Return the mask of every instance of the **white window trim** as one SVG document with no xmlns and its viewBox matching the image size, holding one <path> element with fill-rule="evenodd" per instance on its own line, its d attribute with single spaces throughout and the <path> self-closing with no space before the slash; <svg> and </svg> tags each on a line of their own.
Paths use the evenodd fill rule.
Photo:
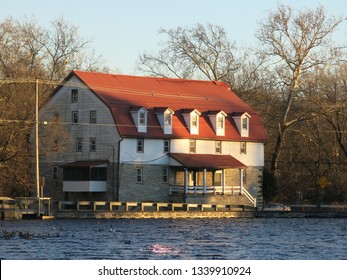
<svg viewBox="0 0 347 280">
<path fill-rule="evenodd" d="M 184 117 L 185 122 L 187 125 L 189 129 L 191 135 L 198 135 L 199 133 L 199 127 L 200 117 L 201 113 L 196 109 L 192 110 L 186 111 L 188 110 L 183 110 L 182 116 Z M 196 124 L 195 121 L 195 117 L 196 119 Z"/>
<path fill-rule="evenodd" d="M 146 126 L 147 121 L 145 120 L 147 119 L 146 116 L 146 112 L 142 110 L 140 110 L 138 116 L 138 122 L 139 126 Z"/>
<path fill-rule="evenodd" d="M 172 126 L 174 111 L 173 111 L 169 108 L 156 108 L 155 113 L 162 129 L 165 135 L 166 134 L 172 134 Z"/>
<path fill-rule="evenodd" d="M 171 126 L 172 124 L 172 113 L 170 111 L 166 111 L 164 114 L 164 125 L 167 126 Z"/>
<path fill-rule="evenodd" d="M 241 113 L 243 114 L 238 113 L 233 116 L 233 118 L 237 127 L 241 137 L 249 137 L 250 127 L 250 121 L 251 117 L 247 112 Z M 247 127 L 244 127 L 244 124 L 246 124 Z M 244 122 L 245 119 L 245 123 Z"/>
<path fill-rule="evenodd" d="M 244 130 L 248 130 L 249 128 L 249 118 L 247 117 L 243 117 L 242 119 L 241 117 L 241 121 L 242 129 Z"/>
<path fill-rule="evenodd" d="M 218 154 L 222 154 L 222 141 L 217 140 L 216 142 L 215 140 L 215 153 Z M 219 151 L 217 151 L 218 146 L 217 148 L 217 146 L 219 142 Z"/>
<path fill-rule="evenodd" d="M 170 140 L 169 139 L 165 139 L 164 141 L 164 145 L 163 152 L 165 153 L 169 153 L 170 151 Z"/>
<path fill-rule="evenodd" d="M 130 110 L 134 123 L 136 126 L 138 132 L 141 132 L 146 133 L 147 131 L 147 125 L 148 111 L 143 107 L 139 108 L 134 108 Z M 143 113 L 143 119 L 141 116 Z M 140 122 L 141 119 L 141 124 Z"/>
<path fill-rule="evenodd" d="M 244 154 L 243 155 L 247 154 L 247 142 L 240 142 L 240 154 Z"/>
<path fill-rule="evenodd" d="M 225 123 L 227 115 L 223 110 L 218 112 L 216 111 L 210 111 L 208 115 L 209 118 L 211 122 L 216 135 L 219 136 L 225 136 Z"/>
<path fill-rule="evenodd" d="M 198 127 L 199 122 L 199 118 L 197 114 L 193 113 L 192 112 L 191 119 L 191 128 L 193 128 L 197 129 Z"/>
<path fill-rule="evenodd" d="M 225 125 L 225 117 L 222 115 L 217 115 L 217 121 L 216 119 L 217 123 L 217 129 L 222 129 L 220 130 L 224 129 Z"/>
<path fill-rule="evenodd" d="M 189 139 L 189 153 L 195 154 L 196 152 L 196 139 Z M 190 145 L 193 143 L 194 143 L 194 146 Z M 192 151 L 192 147 L 194 150 L 195 151 Z"/>
</svg>

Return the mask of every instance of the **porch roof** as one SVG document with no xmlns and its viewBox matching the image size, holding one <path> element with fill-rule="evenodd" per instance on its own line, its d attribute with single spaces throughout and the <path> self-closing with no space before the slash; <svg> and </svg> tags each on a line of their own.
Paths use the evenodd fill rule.
<svg viewBox="0 0 347 280">
<path fill-rule="evenodd" d="M 233 157 L 229 155 L 225 155 L 203 154 L 192 154 L 174 153 L 170 153 L 170 157 L 175 160 L 183 166 L 187 168 L 199 168 L 214 169 L 237 168 L 242 168 L 246 166 L 244 164 Z"/>
<path fill-rule="evenodd" d="M 94 167 L 99 166 L 105 164 L 106 164 L 110 161 L 106 160 L 93 160 L 91 161 L 77 161 L 65 164 L 60 166 L 61 167 Z"/>
</svg>

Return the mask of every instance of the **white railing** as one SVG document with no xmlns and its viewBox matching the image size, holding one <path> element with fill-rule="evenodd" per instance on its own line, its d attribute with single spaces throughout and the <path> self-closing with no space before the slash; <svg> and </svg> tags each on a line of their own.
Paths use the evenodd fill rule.
<svg viewBox="0 0 347 280">
<path fill-rule="evenodd" d="M 243 193 L 245 196 L 246 197 L 251 201 L 255 208 L 257 205 L 256 197 L 255 199 L 244 187 L 243 189 Z"/>
<path fill-rule="evenodd" d="M 199 194 L 229 194 L 233 195 L 236 194 L 240 194 L 240 186 L 225 186 L 224 189 L 224 193 L 223 191 L 223 187 L 221 186 L 205 186 L 207 187 L 201 186 L 170 186 L 170 194 L 175 193 Z"/>
<path fill-rule="evenodd" d="M 201 186 L 170 186 L 170 194 L 177 193 L 181 193 L 198 195 L 209 194 L 221 194 L 234 195 L 238 195 L 241 193 L 254 205 L 256 205 L 256 198 L 255 198 L 244 188 L 242 188 L 242 192 L 240 186 L 224 186 L 224 193 L 223 191 L 223 187 L 221 186 L 205 186 L 207 187 Z"/>
</svg>

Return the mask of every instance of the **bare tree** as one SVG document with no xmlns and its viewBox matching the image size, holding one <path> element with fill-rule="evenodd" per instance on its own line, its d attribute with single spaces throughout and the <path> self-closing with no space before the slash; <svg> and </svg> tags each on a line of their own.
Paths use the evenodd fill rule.
<svg viewBox="0 0 347 280">
<path fill-rule="evenodd" d="M 50 27 L 41 27 L 35 19 L 19 21 L 12 18 L 6 18 L 0 25 L 0 195 L 29 195 L 31 186 L 30 165 L 30 145 L 29 136 L 34 123 L 34 113 L 35 81 L 36 77 L 40 78 L 39 94 L 41 103 L 45 102 L 53 88 L 65 77 L 68 72 L 74 69 L 87 70 L 91 68 L 97 70 L 103 67 L 101 58 L 89 52 L 89 41 L 84 39 L 79 36 L 77 27 L 68 23 L 61 18 L 54 21 Z"/>
<path fill-rule="evenodd" d="M 44 57 L 48 64 L 47 67 L 47 72 L 49 72 L 49 80 L 58 80 L 65 76 L 67 69 L 71 69 L 80 68 L 76 65 L 77 59 L 77 55 L 86 48 L 86 47 L 90 42 L 79 37 L 78 34 L 78 28 L 66 22 L 64 19 L 60 18 L 52 22 L 52 30 L 45 30 L 43 36 L 36 39 L 44 50 Z"/>
<path fill-rule="evenodd" d="M 167 77 L 172 76 L 180 78 L 189 78 L 202 76 L 212 81 L 221 80 L 226 80 L 233 81 L 233 73 L 239 69 L 245 59 L 246 54 L 239 55 L 234 43 L 229 40 L 223 27 L 210 24 L 205 26 L 198 24 L 191 28 L 187 28 L 179 27 L 175 29 L 161 29 L 160 33 L 166 35 L 168 39 L 164 44 L 158 55 L 144 54 L 140 56 L 140 64 L 139 69 L 151 75 Z"/>
<path fill-rule="evenodd" d="M 312 10 L 304 10 L 294 13 L 293 9 L 287 6 L 281 5 L 275 12 L 271 12 L 266 20 L 261 23 L 257 36 L 262 46 L 261 54 L 271 58 L 271 63 L 276 65 L 276 74 L 282 83 L 283 101 L 284 105 L 278 125 L 278 130 L 273 153 L 271 170 L 276 176 L 278 171 L 278 164 L 288 128 L 299 122 L 303 121 L 313 116 L 306 111 L 301 114 L 295 114 L 293 107 L 293 98 L 300 98 L 302 90 L 301 86 L 304 79 L 305 75 L 314 70 L 317 65 L 329 65 L 338 53 L 332 42 L 331 36 L 339 24 L 344 20 L 343 18 L 327 17 L 324 8 L 321 6 Z"/>
</svg>

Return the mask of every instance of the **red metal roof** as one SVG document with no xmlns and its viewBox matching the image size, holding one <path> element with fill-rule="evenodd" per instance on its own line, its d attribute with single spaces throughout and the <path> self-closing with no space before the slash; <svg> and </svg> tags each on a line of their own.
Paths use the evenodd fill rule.
<svg viewBox="0 0 347 280">
<path fill-rule="evenodd" d="M 93 91 L 110 109 L 112 113 L 119 132 L 122 137 L 175 138 L 188 138 L 238 140 L 244 140 L 267 141 L 267 136 L 263 126 L 257 113 L 244 102 L 232 91 L 226 83 L 206 81 L 166 78 L 131 76 L 77 71 L 73 71 L 68 78 L 75 75 Z M 233 112 L 246 112 L 251 116 L 249 137 L 243 139 L 239 133 L 232 117 Z M 164 134 L 157 117 L 156 108 L 171 108 L 174 112 L 172 119 L 172 135 L 167 135 Z M 197 110 L 201 113 L 199 124 L 199 135 L 191 135 L 187 127 L 182 114 L 186 109 Z M 208 116 L 210 111 L 223 111 L 227 114 L 225 126 L 225 136 L 216 136 L 215 132 Z M 147 122 L 147 133 L 138 132 L 131 116 L 130 109 L 135 107 L 139 108 L 143 107 L 148 111 Z"/>
<path fill-rule="evenodd" d="M 245 165 L 233 157 L 229 155 L 225 155 L 203 154 L 190 154 L 174 153 L 170 153 L 170 156 L 185 167 L 190 168 L 200 168 L 213 169 L 236 168 L 240 168 L 245 167 Z"/>
</svg>

